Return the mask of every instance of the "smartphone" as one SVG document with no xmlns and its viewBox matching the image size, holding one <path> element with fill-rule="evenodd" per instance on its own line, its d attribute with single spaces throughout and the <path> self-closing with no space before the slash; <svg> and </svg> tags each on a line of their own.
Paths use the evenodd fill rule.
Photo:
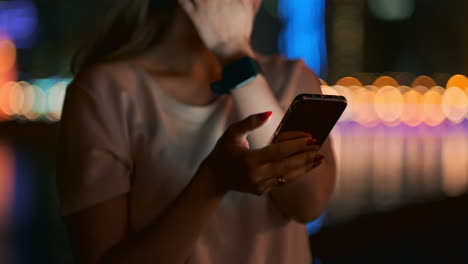
<svg viewBox="0 0 468 264">
<path fill-rule="evenodd" d="M 283 132 L 297 131 L 311 133 L 316 140 L 318 145 L 322 145 L 329 135 L 329 134 L 347 107 L 347 101 L 345 97 L 341 96 L 314 94 L 299 94 L 292 102 L 270 141 L 271 143 L 275 142 L 278 135 Z"/>
</svg>

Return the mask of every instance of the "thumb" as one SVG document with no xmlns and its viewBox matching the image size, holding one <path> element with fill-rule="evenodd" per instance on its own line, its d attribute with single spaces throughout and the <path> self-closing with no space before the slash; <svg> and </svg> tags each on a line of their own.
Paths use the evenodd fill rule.
<svg viewBox="0 0 468 264">
<path fill-rule="evenodd" d="M 230 129 L 230 136 L 237 138 L 243 139 L 248 134 L 253 131 L 257 129 L 263 125 L 268 121 L 272 114 L 272 113 L 273 112 L 270 111 L 266 112 L 252 115 L 248 117 L 243 120 L 233 124 Z"/>
</svg>

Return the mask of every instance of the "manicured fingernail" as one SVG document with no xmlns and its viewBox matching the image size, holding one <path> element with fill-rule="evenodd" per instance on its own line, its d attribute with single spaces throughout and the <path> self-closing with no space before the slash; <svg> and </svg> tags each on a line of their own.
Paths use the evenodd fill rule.
<svg viewBox="0 0 468 264">
<path fill-rule="evenodd" d="M 269 112 L 266 112 L 260 115 L 260 117 L 261 121 L 265 121 L 271 116 L 273 112 L 271 111 L 267 111 Z"/>
<path fill-rule="evenodd" d="M 317 143 L 317 140 L 312 138 L 313 139 L 309 139 L 306 143 L 307 146 L 311 146 Z"/>
</svg>

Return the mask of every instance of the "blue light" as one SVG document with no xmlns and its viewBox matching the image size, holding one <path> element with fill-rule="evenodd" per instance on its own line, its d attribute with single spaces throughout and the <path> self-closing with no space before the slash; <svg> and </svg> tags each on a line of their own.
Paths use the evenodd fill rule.
<svg viewBox="0 0 468 264">
<path fill-rule="evenodd" d="M 0 1 L 0 31 L 3 31 L 12 38 L 15 42 L 16 47 L 21 48 L 26 48 L 31 46 L 34 39 L 34 34 L 36 30 L 38 21 L 37 20 L 37 10 L 34 4 L 28 0 L 18 0 L 14 1 Z"/>
<path fill-rule="evenodd" d="M 292 59 L 303 59 L 306 63 L 316 74 L 322 78 L 326 78 L 327 56 L 325 30 L 325 0 L 280 0 L 278 7 L 278 11 L 280 18 L 284 24 L 283 32 L 281 33 L 279 45 L 281 53 Z"/>
<path fill-rule="evenodd" d="M 314 221 L 307 224 L 307 231 L 309 235 L 312 235 L 316 233 L 323 227 L 326 216 L 326 213 L 323 213 L 321 216 Z"/>
</svg>

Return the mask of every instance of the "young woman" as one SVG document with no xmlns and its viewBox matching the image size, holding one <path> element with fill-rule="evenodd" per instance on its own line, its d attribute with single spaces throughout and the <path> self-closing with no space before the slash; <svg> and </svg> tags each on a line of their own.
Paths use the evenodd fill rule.
<svg viewBox="0 0 468 264">
<path fill-rule="evenodd" d="M 261 57 L 254 52 L 249 43 L 254 18 L 261 0 L 182 0 L 178 1 L 138 0 L 117 0 L 112 2 L 109 21 L 93 43 L 77 56 L 78 75 L 67 90 L 61 126 L 58 178 L 62 209 L 68 226 L 73 250 L 78 263 L 201 263 L 206 264 L 247 263 L 311 263 L 311 257 L 304 223 L 318 218 L 326 204 L 335 182 L 335 164 L 333 152 L 329 140 L 318 152 L 312 135 L 305 133 L 283 134 L 273 145 L 268 143 L 286 108 L 297 93 L 320 93 L 320 85 L 316 76 L 299 61 L 291 61 L 278 57 Z M 246 57 L 259 63 L 263 71 L 222 95 L 215 94 L 211 88 L 212 83 L 222 79 L 229 67 Z"/>
</svg>

